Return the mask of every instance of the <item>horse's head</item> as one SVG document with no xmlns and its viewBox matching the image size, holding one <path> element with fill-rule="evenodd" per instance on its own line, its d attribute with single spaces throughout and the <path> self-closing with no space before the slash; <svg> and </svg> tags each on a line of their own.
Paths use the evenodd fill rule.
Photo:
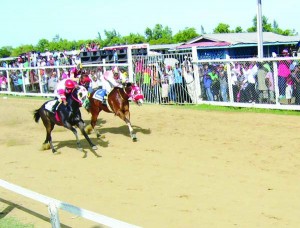
<svg viewBox="0 0 300 228">
<path fill-rule="evenodd" d="M 135 103 L 139 105 L 139 106 L 143 104 L 144 98 L 143 94 L 142 94 L 140 89 L 138 85 L 137 87 L 137 85 L 132 83 L 130 86 L 131 87 L 130 96 Z"/>
<path fill-rule="evenodd" d="M 76 96 L 72 96 L 73 100 L 77 101 L 80 105 L 81 106 L 88 97 L 88 93 L 87 89 L 83 86 L 79 86 L 81 85 L 77 86 L 74 90 L 74 95 Z"/>
</svg>

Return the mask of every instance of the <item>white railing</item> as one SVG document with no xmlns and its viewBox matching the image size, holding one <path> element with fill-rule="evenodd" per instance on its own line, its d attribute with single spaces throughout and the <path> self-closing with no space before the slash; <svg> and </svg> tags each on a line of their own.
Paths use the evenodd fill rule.
<svg viewBox="0 0 300 228">
<path fill-rule="evenodd" d="M 60 222 L 57 208 L 58 209 L 62 209 L 76 215 L 109 227 L 124 228 L 137 228 L 139 227 L 122 221 L 102 215 L 96 213 L 85 209 L 81 208 L 75 206 L 58 200 L 32 191 L 16 185 L 10 183 L 1 179 L 0 180 L 0 186 L 4 188 L 19 194 L 40 202 L 44 204 L 48 205 L 48 210 L 50 214 L 50 220 L 53 228 L 60 228 Z"/>
</svg>

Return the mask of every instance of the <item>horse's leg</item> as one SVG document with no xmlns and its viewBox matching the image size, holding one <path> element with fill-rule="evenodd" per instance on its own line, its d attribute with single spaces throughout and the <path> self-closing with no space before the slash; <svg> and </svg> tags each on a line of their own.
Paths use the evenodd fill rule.
<svg viewBox="0 0 300 228">
<path fill-rule="evenodd" d="M 124 113 L 120 111 L 116 114 L 123 120 L 124 120 L 127 125 L 129 130 L 130 136 L 133 142 L 136 142 L 137 140 L 136 134 L 135 134 L 130 121 L 130 113 L 129 111 L 125 111 L 125 113 Z"/>
<path fill-rule="evenodd" d="M 44 142 L 43 147 L 44 150 L 49 149 L 49 145 L 50 143 L 50 147 L 53 153 L 55 153 L 57 152 L 54 147 L 52 142 L 52 138 L 51 133 L 54 128 L 54 126 L 55 124 L 51 122 L 50 118 L 47 117 L 45 112 L 43 112 L 41 116 L 42 118 L 43 123 L 46 129 L 46 138 Z"/>
<path fill-rule="evenodd" d="M 100 112 L 102 109 L 101 110 L 100 105 L 103 105 L 100 103 L 101 104 L 97 103 L 97 107 L 96 105 L 93 106 L 92 104 L 91 109 L 91 124 L 90 124 L 92 129 L 95 131 L 97 137 L 98 139 L 100 137 L 100 133 L 99 132 L 95 130 L 95 127 L 97 122 L 98 116 Z"/>
<path fill-rule="evenodd" d="M 84 122 L 82 121 L 80 121 L 77 125 L 81 132 L 84 136 L 86 140 L 87 140 L 89 144 L 92 148 L 93 150 L 97 150 L 98 149 L 96 145 L 92 143 L 92 142 L 88 136 L 84 128 Z"/>
<path fill-rule="evenodd" d="M 64 127 L 72 131 L 76 138 L 76 141 L 78 150 L 82 151 L 83 149 L 80 143 L 79 139 L 78 134 L 75 128 L 73 127 L 72 126 L 70 123 L 65 121 L 64 123 Z"/>
<path fill-rule="evenodd" d="M 51 133 L 54 128 L 54 124 L 52 123 L 51 122 L 51 126 L 49 130 L 47 128 L 47 135 L 48 141 L 50 144 L 51 149 L 53 153 L 56 153 L 57 152 L 54 147 L 52 142 L 52 138 Z"/>
</svg>

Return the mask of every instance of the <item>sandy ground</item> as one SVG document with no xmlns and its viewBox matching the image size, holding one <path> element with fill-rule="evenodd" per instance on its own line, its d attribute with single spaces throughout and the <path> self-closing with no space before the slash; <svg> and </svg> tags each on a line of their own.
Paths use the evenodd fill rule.
<svg viewBox="0 0 300 228">
<path fill-rule="evenodd" d="M 41 105 L 43 101 L 10 98 L 4 99 L 0 99 L 0 156 L 0 178 L 44 195 L 123 221 L 143 227 L 159 228 L 208 227 L 273 227 L 298 227 L 300 222 L 300 143 L 300 117 L 249 113 L 226 113 L 222 112 L 183 110 L 168 106 L 145 105 L 141 107 L 131 105 L 131 115 L 133 126 L 137 133 L 138 142 L 132 142 L 129 137 L 127 126 L 118 118 L 111 114 L 101 113 L 100 131 L 105 135 L 105 139 L 97 139 L 94 133 L 90 137 L 98 146 L 96 153 L 91 150 L 81 134 L 80 136 L 85 150 L 81 152 L 76 150 L 75 139 L 71 132 L 61 127 L 56 127 L 53 133 L 54 144 L 61 153 L 55 156 L 49 151 L 40 151 L 41 145 L 45 138 L 45 131 L 42 122 L 36 124 L 33 120 L 32 111 Z M 31 223 L 38 227 L 51 227 L 47 207 L 40 203 L 14 193 L 0 187 L 0 217 L 13 216 L 25 223 Z M 60 210 L 60 219 L 63 227 L 105 227 L 88 220 Z M 82 109 L 84 121 L 89 121 L 89 114 Z"/>
</svg>

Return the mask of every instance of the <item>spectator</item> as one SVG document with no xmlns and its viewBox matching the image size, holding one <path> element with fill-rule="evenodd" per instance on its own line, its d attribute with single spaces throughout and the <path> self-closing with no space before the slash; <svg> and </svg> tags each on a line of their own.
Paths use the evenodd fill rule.
<svg viewBox="0 0 300 228">
<path fill-rule="evenodd" d="M 53 71 L 48 81 L 48 90 L 50 93 L 54 93 L 54 92 L 56 89 L 58 81 L 58 79 L 56 71 Z"/>
<path fill-rule="evenodd" d="M 275 92 L 274 79 L 273 75 L 271 71 L 271 69 L 268 63 L 267 63 L 263 65 L 266 71 L 267 71 L 266 78 L 266 85 L 268 88 L 268 103 L 273 104 L 275 103 Z"/>
<path fill-rule="evenodd" d="M 295 103 L 296 105 L 300 105 L 300 68 L 299 63 L 298 66 L 297 64 L 292 72 L 292 77 L 294 81 L 294 87 Z"/>
<path fill-rule="evenodd" d="M 208 74 L 212 80 L 211 90 L 213 95 L 213 99 L 214 101 L 218 101 L 219 99 L 220 85 L 219 76 L 218 76 L 216 67 L 215 65 L 210 73 L 208 73 Z"/>
<path fill-rule="evenodd" d="M 69 63 L 67 59 L 63 53 L 60 53 L 59 64 L 61 66 L 69 65 Z"/>
<path fill-rule="evenodd" d="M 18 77 L 16 71 L 12 71 L 11 75 L 10 75 L 12 83 L 12 90 L 16 92 L 21 92 L 19 91 L 18 82 Z"/>
<path fill-rule="evenodd" d="M 291 74 L 289 67 L 290 69 L 291 60 L 280 60 L 278 66 L 278 79 L 279 95 L 279 99 L 283 98 L 285 96 L 286 86 L 286 81 L 287 79 Z M 282 51 L 282 55 L 285 57 L 289 57 L 289 53 L 287 49 L 285 49 Z"/>
<path fill-rule="evenodd" d="M 285 94 L 286 92 L 286 97 L 288 104 L 291 104 L 291 100 L 293 95 L 293 81 L 291 75 L 287 77 L 286 80 L 286 89 Z"/>
<path fill-rule="evenodd" d="M 167 66 L 166 68 L 166 72 L 168 79 L 167 78 L 168 84 L 168 95 L 169 101 L 170 103 L 174 103 L 176 102 L 176 98 L 175 83 L 175 78 L 173 70 L 171 66 Z"/>
<path fill-rule="evenodd" d="M 182 69 L 180 68 L 178 63 L 176 63 L 175 66 L 174 71 L 173 69 L 174 76 L 175 90 L 176 102 L 181 104 L 184 103 L 184 99 L 183 82 Z"/>
<path fill-rule="evenodd" d="M 7 91 L 7 79 L 5 75 L 4 75 L 2 71 L 0 71 L 0 91 Z"/>
<path fill-rule="evenodd" d="M 114 63 L 118 63 L 119 58 L 118 60 L 118 54 L 116 49 L 113 49 L 113 61 Z"/>
<path fill-rule="evenodd" d="M 206 94 L 208 101 L 213 101 L 214 99 L 213 94 L 211 90 L 212 82 L 212 80 L 209 74 L 211 73 L 209 72 L 208 74 L 204 74 L 203 78 L 204 86 L 206 93 Z"/>
<path fill-rule="evenodd" d="M 228 94 L 227 96 L 228 84 L 227 73 L 224 68 L 224 66 L 225 65 L 221 64 L 220 63 L 218 71 L 219 73 L 220 87 L 221 97 L 223 102 L 227 102 L 228 100 Z"/>
<path fill-rule="evenodd" d="M 18 82 L 17 83 L 17 91 L 19 92 L 23 92 L 23 73 L 18 69 L 16 73 L 17 73 Z"/>
<path fill-rule="evenodd" d="M 267 103 L 268 97 L 268 87 L 266 83 L 266 79 L 267 71 L 265 67 L 264 67 L 262 63 L 259 63 L 258 66 L 258 71 L 257 75 L 258 81 L 259 101 L 261 103 Z"/>
<path fill-rule="evenodd" d="M 206 76 L 209 72 L 209 67 L 207 63 L 203 64 L 203 66 L 200 66 L 199 69 L 199 78 L 201 90 L 201 97 L 203 100 L 207 100 L 206 91 L 205 92 L 204 81 L 204 76 Z"/>
</svg>

